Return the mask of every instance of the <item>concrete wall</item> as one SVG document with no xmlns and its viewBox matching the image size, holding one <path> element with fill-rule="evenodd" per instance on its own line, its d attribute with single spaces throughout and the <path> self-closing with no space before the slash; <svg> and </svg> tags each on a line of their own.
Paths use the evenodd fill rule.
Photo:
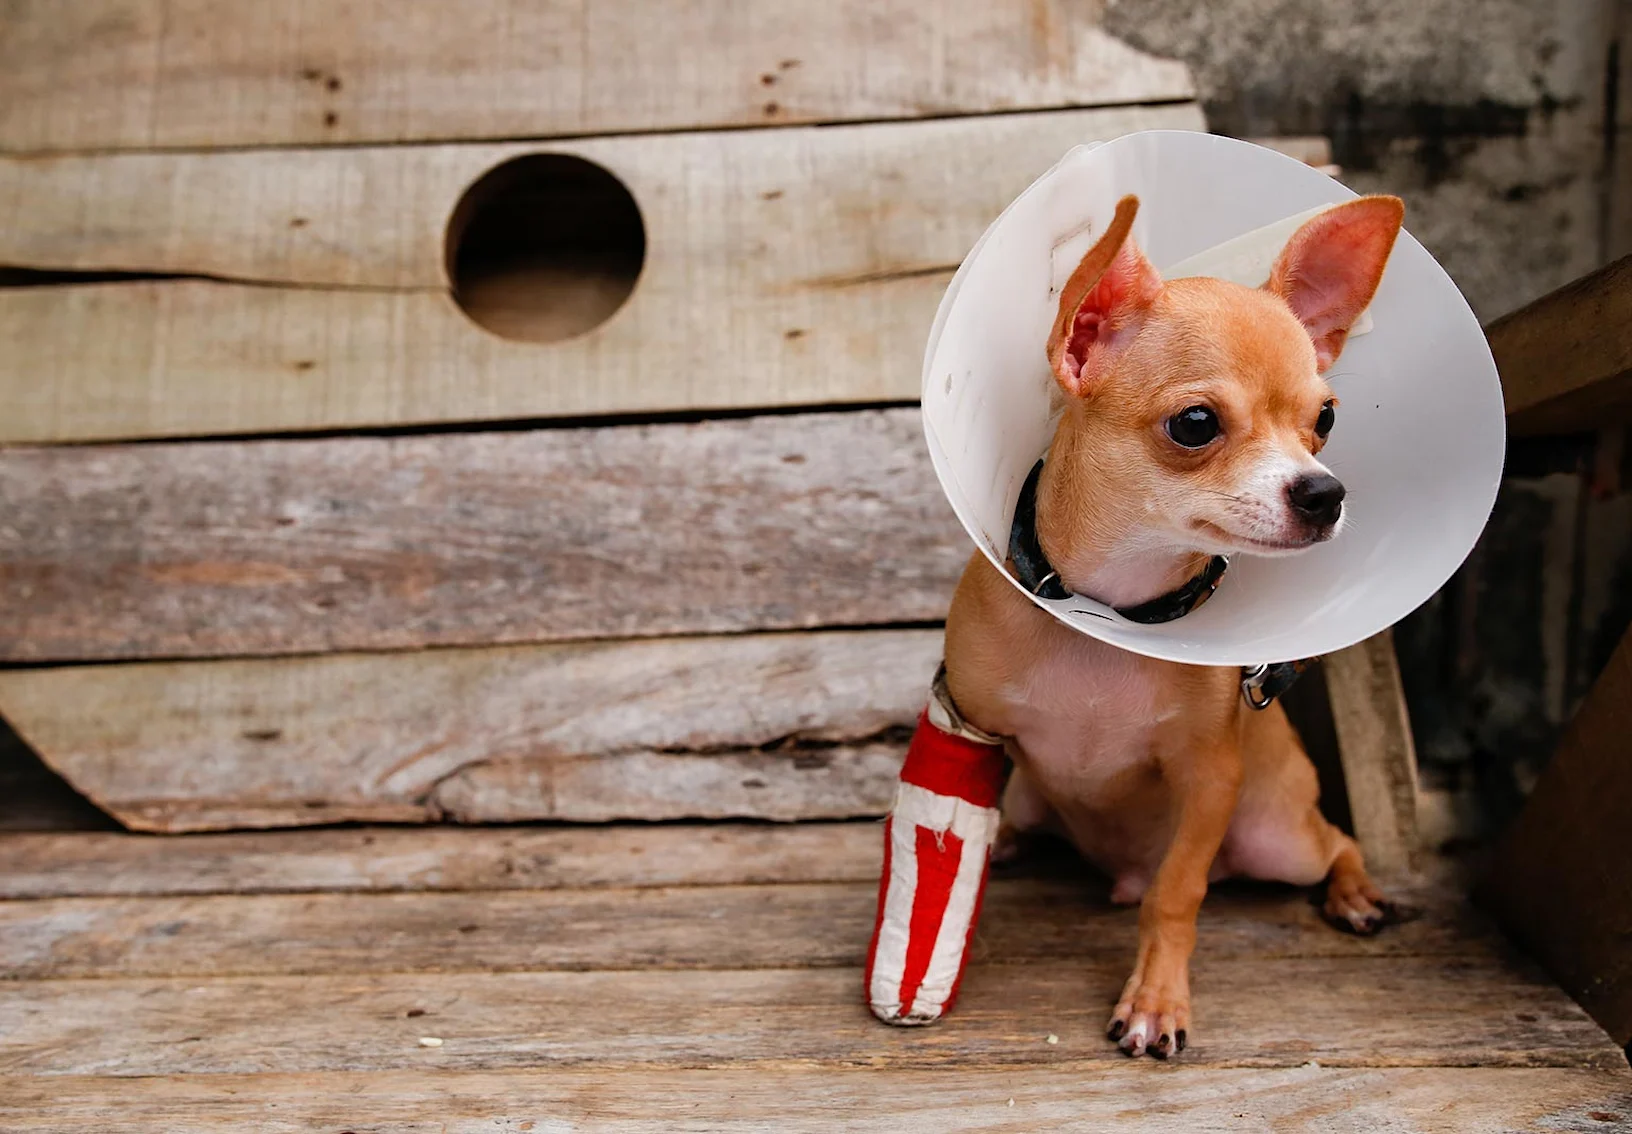
<svg viewBox="0 0 1632 1134">
<path fill-rule="evenodd" d="M 1318 134 L 1330 137 L 1345 180 L 1359 191 L 1395 191 L 1408 201 L 1407 225 L 1444 263 L 1482 318 L 1491 319 L 1601 264 L 1606 257 L 1605 102 L 1615 0 L 1193 0 L 1108 0 L 1105 17 L 1110 31 L 1151 52 L 1184 59 L 1194 70 L 1213 129 L 1239 136 Z"/>
</svg>

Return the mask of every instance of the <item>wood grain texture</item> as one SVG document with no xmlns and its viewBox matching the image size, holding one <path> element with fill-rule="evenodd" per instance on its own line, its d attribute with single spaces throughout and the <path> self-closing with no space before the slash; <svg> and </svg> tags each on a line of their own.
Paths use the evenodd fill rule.
<svg viewBox="0 0 1632 1134">
<path fill-rule="evenodd" d="M 1011 182 L 1034 165 L 1038 173 L 1073 144 L 1146 121 L 1202 122 L 1190 107 L 1010 116 L 1001 123 L 967 120 L 845 129 L 575 139 L 550 142 L 211 152 L 160 152 L 24 158 L 0 156 L 0 200 L 24 222 L 0 228 L 0 265 L 34 270 L 190 274 L 243 282 L 440 291 L 450 288 L 445 236 L 458 201 L 483 174 L 512 159 L 540 152 L 580 156 L 613 172 L 641 203 L 647 228 L 657 237 L 641 287 L 674 303 L 694 284 L 697 264 L 735 269 L 717 281 L 738 302 L 764 291 L 792 292 L 821 280 L 866 282 L 866 277 L 957 261 L 1022 183 Z M 1330 144 L 1324 137 L 1255 140 L 1315 165 L 1330 161 Z M 812 165 L 822 170 L 820 185 L 809 180 Z"/>
<path fill-rule="evenodd" d="M 1410 871 L 1417 864 L 1420 848 L 1417 823 L 1418 782 L 1414 742 L 1391 633 L 1386 631 L 1354 646 L 1322 659 L 1355 836 L 1371 870 L 1383 876 Z"/>
<path fill-rule="evenodd" d="M 434 1071 L 517 1068 L 711 1066 L 865 1065 L 910 1068 L 1084 1063 L 1126 1065 L 1126 1056 L 1104 1038 L 1104 1022 L 1127 974 L 1127 957 L 1090 963 L 1056 960 L 1034 965 L 985 964 L 969 969 L 955 1015 L 934 1029 L 888 1029 L 862 1005 L 860 968 L 708 972 L 360 974 L 199 981 L 28 981 L 0 996 L 0 1073 L 140 1075 L 384 1071 L 407 1065 Z M 1181 1062 L 1204 1066 L 1294 1067 L 1316 1059 L 1324 1066 L 1487 1066 L 1625 1069 L 1626 1059 L 1579 1008 L 1546 980 L 1526 980 L 1489 961 L 1213 960 L 1202 955 L 1194 967 L 1195 1041 Z M 421 1056 L 417 1038 L 441 1037 L 442 1047 Z"/>
<path fill-rule="evenodd" d="M 1607 423 L 1632 419 L 1632 256 L 1627 256 L 1494 322 L 1486 332 L 1501 377 L 1510 430 L 1518 435 L 1593 431 Z"/>
<path fill-rule="evenodd" d="M 1517 821 L 1499 844 L 1481 888 L 1481 900 L 1516 938 L 1538 957 L 1620 1043 L 1632 1042 L 1632 858 L 1621 852 L 1632 823 L 1632 765 L 1627 761 L 1628 737 L 1632 735 L 1632 633 L 1627 632 L 1539 778 Z"/>
<path fill-rule="evenodd" d="M 434 827 L 329 828 L 299 831 L 241 832 L 156 839 L 122 833 L 0 833 L 0 899 L 57 897 L 330 892 L 457 891 L 623 888 L 787 882 L 875 882 L 880 868 L 881 835 L 878 823 L 870 820 L 772 825 L 725 823 L 484 828 Z"/>
<path fill-rule="evenodd" d="M 1209 898 L 1200 926 L 1193 1042 L 1178 1066 L 1129 1062 L 1102 1038 L 1103 1019 L 1134 951 L 1138 911 L 1108 907 L 1103 883 L 1036 877 L 995 879 L 958 1013 L 934 1029 L 885 1029 L 870 1018 L 856 996 L 874 881 L 707 885 L 726 866 L 721 849 L 741 845 L 749 873 L 808 878 L 794 829 L 781 854 L 737 827 L 716 847 L 642 841 L 652 832 L 606 830 L 593 846 L 571 831 L 455 832 L 469 851 L 488 838 L 496 855 L 557 855 L 590 889 L 152 896 L 151 879 L 174 868 L 132 857 L 127 882 L 150 896 L 0 901 L 0 1114 L 4 1130 L 377 1130 L 606 1130 L 1103 1129 L 1137 1115 L 1186 1130 L 1611 1130 L 1632 1107 L 1632 1076 L 1621 1053 L 1576 1005 L 1511 954 L 1468 907 L 1431 888 L 1418 895 L 1430 913 L 1377 939 L 1355 939 L 1321 926 L 1307 897 L 1284 889 L 1223 886 Z M 216 848 L 199 856 L 205 873 L 255 877 L 270 836 L 166 842 Z M 325 846 L 342 866 L 373 847 L 332 843 L 347 832 L 304 832 L 283 838 L 309 850 L 291 859 L 296 877 L 319 874 Z M 407 867 L 402 844 L 381 851 L 410 886 L 456 881 Z M 497 870 L 476 853 L 475 882 Z M 650 886 L 677 873 L 699 884 Z M 433 862 L 459 852 L 427 843 Z"/>
<path fill-rule="evenodd" d="M 206 277 L 0 289 L 1 443 L 303 430 L 671 410 L 916 400 L 924 338 L 950 274 L 995 215 L 1074 144 L 1152 127 L 1203 128 L 1193 104 L 910 123 L 499 146 L 443 146 L 291 152 L 0 159 L 0 204 L 17 220 L 0 235 L 0 266 L 198 274 Z M 538 150 L 582 155 L 604 165 L 630 188 L 645 219 L 646 259 L 630 300 L 604 325 L 567 341 L 545 344 L 501 339 L 479 328 L 453 302 L 444 273 L 444 229 L 464 189 L 497 161 Z"/>
<path fill-rule="evenodd" d="M 452 7 L 423 0 L 347 0 L 314 8 L 195 1 L 91 0 L 66 7 L 44 0 L 9 4 L 8 33 L 0 49 L 0 149 L 27 150 L 233 146 L 516 137 L 928 116 L 1062 106 L 1152 102 L 1190 97 L 1194 90 L 1186 67 L 1139 52 L 1099 30 L 1099 6 L 1050 1 L 1020 8 L 955 0 L 932 4 L 803 1 L 760 11 L 722 0 L 654 9 L 635 0 L 598 0 L 594 4 L 481 0 Z"/>
<path fill-rule="evenodd" d="M 1265 1070 L 1171 1067 L 1148 1061 L 1106 1065 L 912 1071 L 883 1068 L 821 1068 L 603 1071 L 594 1068 L 428 1073 L 436 1057 L 414 1052 L 392 1073 L 173 1076 L 139 1079 L 69 1076 L 0 1079 L 0 1122 L 21 1134 L 104 1134 L 111 1129 L 197 1134 L 254 1129 L 265 1134 L 302 1134 L 315 1129 L 444 1134 L 571 1130 L 594 1134 L 752 1134 L 771 1129 L 790 1134 L 937 1132 L 1099 1132 L 1149 1116 L 1187 1134 L 1315 1130 L 1327 1134 L 1369 1134 L 1381 1130 L 1428 1134 L 1511 1134 L 1515 1131 L 1609 1132 L 1632 1107 L 1632 1073 L 1545 1069 L 1343 1069 L 1312 1066 Z"/>
<path fill-rule="evenodd" d="M 172 977 L 197 978 L 335 973 L 662 969 L 666 971 L 815 967 L 861 970 L 876 907 L 877 879 L 864 882 L 594 890 L 288 894 L 55 899 L 0 903 L 0 963 L 13 979 Z M 1500 955 L 1499 940 L 1477 915 L 1454 903 L 1376 939 L 1356 939 L 1328 927 L 1305 894 L 1289 891 L 1228 888 L 1215 893 L 1198 922 L 1198 955 L 1214 962 L 1232 958 L 1262 963 L 1324 958 L 1483 957 L 1489 962 Z M 1002 878 L 989 886 L 975 957 L 1006 962 L 1077 958 L 1126 967 L 1136 950 L 1137 910 L 1111 907 L 1100 882 Z"/>
<path fill-rule="evenodd" d="M 652 819 L 741 816 L 784 820 L 882 814 L 891 803 L 908 733 L 922 707 L 942 648 L 939 630 L 724 637 L 244 661 L 0 671 L 0 709 L 54 768 L 88 797 L 133 829 L 172 832 L 250 826 L 305 825 L 353 820 L 412 822 L 451 817 L 466 821 Z"/>
<path fill-rule="evenodd" d="M 0 660 L 27 661 L 258 655 L 941 620 L 968 552 L 968 541 L 933 476 L 916 408 L 623 427 L 372 438 L 0 450 Z"/>
</svg>

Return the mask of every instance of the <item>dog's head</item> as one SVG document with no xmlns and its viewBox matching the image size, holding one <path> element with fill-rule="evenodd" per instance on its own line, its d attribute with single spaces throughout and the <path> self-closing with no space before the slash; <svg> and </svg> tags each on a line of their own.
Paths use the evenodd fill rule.
<svg viewBox="0 0 1632 1134">
<path fill-rule="evenodd" d="M 1322 213 L 1301 226 L 1278 256 L 1268 281 L 1257 289 L 1208 277 L 1163 281 L 1129 235 L 1137 200 L 1125 197 L 1113 222 L 1068 281 L 1048 348 L 1049 361 L 1068 402 L 1066 420 L 1074 435 L 1068 458 L 1079 463 L 1072 494 L 1086 494 L 1097 514 L 1117 513 L 1140 542 L 1217 553 L 1290 554 L 1331 538 L 1342 527 L 1344 487 L 1318 459 L 1336 418 L 1337 402 L 1324 377 L 1377 288 L 1403 219 L 1403 203 L 1393 196 L 1359 198 Z"/>
</svg>

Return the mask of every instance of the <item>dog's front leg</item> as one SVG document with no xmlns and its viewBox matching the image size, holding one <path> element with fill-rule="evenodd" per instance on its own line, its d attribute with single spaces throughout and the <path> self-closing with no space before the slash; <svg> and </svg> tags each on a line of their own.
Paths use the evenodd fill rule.
<svg viewBox="0 0 1632 1134">
<path fill-rule="evenodd" d="M 1132 1056 L 1148 1053 L 1163 1059 L 1186 1046 L 1190 1024 L 1189 960 L 1195 945 L 1197 916 L 1206 893 L 1209 871 L 1230 825 L 1242 776 L 1241 756 L 1234 744 L 1176 754 L 1161 761 L 1162 772 L 1172 791 L 1176 812 L 1172 840 L 1141 903 L 1137 961 L 1111 1017 L 1107 1036 Z"/>
</svg>

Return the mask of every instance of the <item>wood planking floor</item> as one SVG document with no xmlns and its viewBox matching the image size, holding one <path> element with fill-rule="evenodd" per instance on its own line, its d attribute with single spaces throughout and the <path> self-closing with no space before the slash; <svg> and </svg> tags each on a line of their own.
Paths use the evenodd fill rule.
<svg viewBox="0 0 1632 1134">
<path fill-rule="evenodd" d="M 1156 1119 L 1178 1130 L 1632 1130 L 1632 1075 L 1622 1054 L 1582 1011 L 1450 892 L 1419 888 L 1428 916 L 1372 941 L 1344 937 L 1321 924 L 1303 894 L 1271 888 L 1224 887 L 1207 901 L 1195 968 L 1196 1024 L 1193 1047 L 1171 1065 L 1124 1059 L 1100 1033 L 1132 954 L 1137 914 L 1107 906 L 1103 885 L 1063 854 L 1047 854 L 994 881 L 961 1005 L 938 1027 L 903 1032 L 875 1024 L 861 1005 L 860 968 L 873 906 L 881 828 L 863 822 L 789 825 L 638 825 L 585 828 L 367 828 L 160 838 L 100 832 L 0 833 L 0 1131 L 541 1131 L 1086 1129 Z"/>
</svg>

